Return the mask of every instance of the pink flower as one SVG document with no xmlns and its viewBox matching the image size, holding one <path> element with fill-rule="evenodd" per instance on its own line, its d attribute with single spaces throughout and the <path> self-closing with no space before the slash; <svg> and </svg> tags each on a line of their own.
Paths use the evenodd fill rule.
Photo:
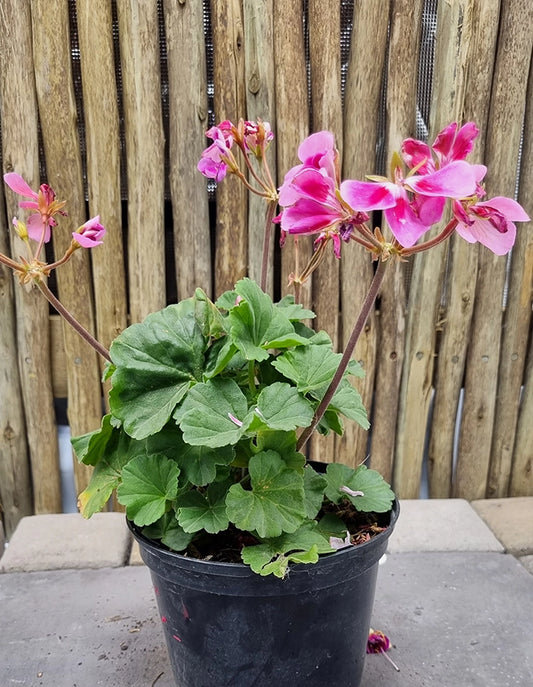
<svg viewBox="0 0 533 687">
<path fill-rule="evenodd" d="M 62 210 L 66 201 L 55 201 L 56 195 L 52 188 L 46 184 L 41 185 L 38 192 L 33 191 L 26 182 L 19 174 L 12 172 L 4 175 L 4 181 L 16 194 L 33 199 L 30 201 L 20 201 L 19 207 L 36 211 L 30 215 L 27 222 L 27 228 L 29 237 L 35 241 L 39 241 L 43 238 L 44 242 L 48 242 L 51 236 L 50 227 L 56 226 L 57 223 L 54 218 L 55 214 L 67 215 Z"/>
<path fill-rule="evenodd" d="M 405 139 L 402 145 L 402 157 L 406 165 L 411 169 L 415 168 L 423 174 L 432 172 L 456 160 L 465 160 L 467 155 L 472 151 L 475 138 L 479 135 L 479 130 L 474 122 L 468 122 L 457 131 L 457 122 L 452 122 L 438 134 L 431 148 L 424 142 L 410 138 Z M 433 158 L 433 152 L 437 160 L 436 164 Z"/>
<path fill-rule="evenodd" d="M 389 650 L 390 646 L 390 640 L 383 632 L 370 628 L 367 642 L 367 646 L 366 653 L 370 654 L 373 653 L 382 653 Z"/>
<path fill-rule="evenodd" d="M 269 123 L 258 120 L 258 122 L 250 121 L 245 121 L 243 124 L 243 137 L 245 148 L 249 150 L 252 154 L 259 158 L 263 156 L 266 149 L 274 137 L 274 136 Z"/>
<path fill-rule="evenodd" d="M 441 169 L 435 169 L 425 174 L 404 177 L 400 168 L 396 168 L 394 183 L 388 180 L 366 182 L 347 180 L 341 184 L 341 194 L 352 208 L 366 212 L 382 210 L 393 234 L 399 243 L 406 248 L 413 246 L 432 224 L 440 220 L 447 198 L 462 198 L 473 194 L 477 186 L 476 168 L 468 163 L 459 160 L 451 162 Z"/>
<path fill-rule="evenodd" d="M 228 164 L 231 166 L 232 162 L 230 150 L 233 144 L 234 140 L 232 132 L 233 126 L 230 121 L 226 120 L 218 125 L 210 128 L 206 133 L 207 137 L 212 139 L 213 143 L 202 152 L 201 158 L 197 166 L 198 170 L 205 176 L 219 182 L 226 176 Z"/>
<path fill-rule="evenodd" d="M 100 216 L 95 216 L 79 227 L 77 231 L 72 233 L 74 240 L 83 247 L 88 248 L 94 247 L 103 243 L 103 238 L 106 232 L 104 226 L 100 224 Z"/>
<path fill-rule="evenodd" d="M 282 243 L 287 233 L 303 235 L 319 234 L 317 239 L 319 243 L 327 238 L 332 238 L 336 256 L 340 257 L 340 240 L 349 241 L 354 225 L 361 224 L 369 218 L 364 212 L 354 211 L 343 198 L 339 189 L 338 156 L 335 146 L 333 134 L 324 130 L 311 135 L 303 141 L 298 150 L 298 156 L 302 163 L 288 171 L 279 192 L 279 202 L 283 209 L 278 219 L 281 221 Z"/>
<path fill-rule="evenodd" d="M 526 221 L 530 219 L 521 206 L 514 200 L 504 197 L 496 197 L 484 202 L 455 201 L 453 205 L 453 211 L 458 222 L 456 230 L 462 238 L 471 243 L 480 242 L 497 255 L 505 255 L 510 251 L 514 244 L 516 236 L 516 230 L 515 221 Z"/>
</svg>

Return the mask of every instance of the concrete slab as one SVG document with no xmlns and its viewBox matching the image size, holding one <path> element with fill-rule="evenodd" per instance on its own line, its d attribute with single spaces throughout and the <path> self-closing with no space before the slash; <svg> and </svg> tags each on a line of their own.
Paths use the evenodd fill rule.
<svg viewBox="0 0 533 687">
<path fill-rule="evenodd" d="M 129 565 L 144 565 L 144 562 L 141 557 L 140 548 L 137 541 L 133 540 L 133 543 L 129 559 Z"/>
<path fill-rule="evenodd" d="M 390 637 L 393 646 L 388 653 L 401 669 L 398 674 L 381 655 L 367 656 L 362 687 L 525 687 L 533 684 L 533 579 L 511 555 L 488 553 L 412 553 L 388 555 L 384 565 L 380 566 L 372 625 Z"/>
<path fill-rule="evenodd" d="M 132 538 L 126 526 L 123 513 L 98 513 L 88 520 L 77 514 L 56 514 L 29 516 L 21 519 L 0 562 L 0 572 L 28 572 L 53 569 L 115 567 L 124 565 L 129 555 Z"/>
<path fill-rule="evenodd" d="M 388 550 L 392 553 L 453 551 L 502 552 L 504 548 L 480 517 L 476 513 L 467 501 L 462 499 L 431 499 L 427 500 L 400 500 L 400 515 L 394 531 L 389 540 Z"/>
<path fill-rule="evenodd" d="M 393 647 L 389 653 L 402 670 L 398 674 L 381 655 L 367 656 L 362 687 L 522 687 L 533 684 L 533 579 L 512 556 L 492 553 L 413 553 L 388 555 L 380 569 L 372 625 L 392 638 Z M 0 632 L 0 685 L 22 685 L 52 687 L 173 687 L 162 629 L 147 568 L 141 565 L 113 569 L 53 571 L 30 573 L 6 574 L 0 577 L 1 626 L 10 630 Z M 193 687 L 220 687 L 211 684 Z"/>
<path fill-rule="evenodd" d="M 523 565 L 528 572 L 533 575 L 533 555 L 529 555 L 525 556 L 522 556 L 518 558 L 519 562 Z"/>
<path fill-rule="evenodd" d="M 529 555 L 533 554 L 533 497 L 513 497 L 509 498 L 492 499 L 473 501 L 472 506 L 487 524 L 507 551 L 517 556 Z"/>
<path fill-rule="evenodd" d="M 25 685 L 31 687 L 150 687 L 175 687 L 168 662 L 161 622 L 157 612 L 148 569 L 141 567 L 124 567 L 112 569 L 51 571 L 0 575 L 0 606 L 2 610 L 1 627 L 10 629 L 0 632 L 0 686 Z"/>
</svg>

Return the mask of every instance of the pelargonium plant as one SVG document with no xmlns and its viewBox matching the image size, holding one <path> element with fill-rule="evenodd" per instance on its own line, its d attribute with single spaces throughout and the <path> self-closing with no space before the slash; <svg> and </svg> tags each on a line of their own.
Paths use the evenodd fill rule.
<svg viewBox="0 0 533 687">
<path fill-rule="evenodd" d="M 354 347 L 379 291 L 387 265 L 433 247 L 456 232 L 467 241 L 482 243 L 499 256 L 510 252 L 516 236 L 515 222 L 529 219 L 520 204 L 504 196 L 486 200 L 482 184 L 487 167 L 466 162 L 479 129 L 473 123 L 448 125 L 431 146 L 408 137 L 392 160 L 390 178 L 371 176 L 364 180 L 340 180 L 339 159 L 333 135 L 325 131 L 312 134 L 298 148 L 300 163 L 288 172 L 279 191 L 273 183 L 265 153 L 274 137 L 267 122 L 240 122 L 236 126 L 227 120 L 206 132 L 212 143 L 203 153 L 197 168 L 219 184 L 228 173 L 237 176 L 247 188 L 265 199 L 265 237 L 261 286 L 246 277 L 214 302 L 199 288 L 192 297 L 171 305 L 124 330 L 106 351 L 64 308 L 47 286 L 47 276 L 81 247 L 92 248 L 101 243 L 106 232 L 97 216 L 74 231 L 71 246 L 59 261 L 44 264 L 39 257 L 65 207 L 45 183 L 35 193 L 17 173 L 5 174 L 6 185 L 26 199 L 19 205 L 30 212 L 26 224 L 14 218 L 15 229 L 28 247 L 28 257 L 17 261 L 2 254 L 0 261 L 13 269 L 23 284 L 35 284 L 58 310 L 108 362 L 104 378 L 110 379 L 109 411 L 97 430 L 72 440 L 79 461 L 94 468 L 89 485 L 79 496 L 79 508 L 86 518 L 105 507 L 114 489 L 129 519 L 142 534 L 172 550 L 200 558 L 245 562 L 258 574 L 284 577 L 290 563 L 313 563 L 340 548 L 356 545 L 386 526 L 395 496 L 380 474 L 362 464 L 355 468 L 333 462 L 321 467 L 308 461 L 303 450 L 313 431 L 343 433 L 343 417 L 369 428 L 368 418 L 352 379 L 362 376 L 361 367 L 352 358 Z M 299 289 L 331 247 L 338 259 L 344 243 L 360 244 L 377 266 L 345 351 L 337 354 L 326 331 L 314 331 L 306 323 L 315 315 L 299 303 Z M 275 303 L 265 291 L 270 235 L 275 222 L 280 225 L 282 245 L 290 236 L 314 236 L 314 254 L 303 271 L 290 277 L 295 293 Z M 381 211 L 384 227 L 370 227 L 370 212 Z"/>
</svg>

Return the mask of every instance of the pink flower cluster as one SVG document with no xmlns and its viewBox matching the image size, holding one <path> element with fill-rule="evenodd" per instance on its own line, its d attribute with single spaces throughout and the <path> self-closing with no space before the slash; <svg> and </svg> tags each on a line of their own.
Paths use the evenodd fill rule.
<svg viewBox="0 0 533 687">
<path fill-rule="evenodd" d="M 38 192 L 33 191 L 27 183 L 19 174 L 12 172 L 4 175 L 4 182 L 17 194 L 33 200 L 20 202 L 19 207 L 33 211 L 29 216 L 27 222 L 27 234 L 33 241 L 48 243 L 51 237 L 51 228 L 57 225 L 54 216 L 58 214 L 67 215 L 62 209 L 65 205 L 65 201 L 57 201 L 55 193 L 51 187 L 46 184 L 41 185 Z M 106 230 L 100 223 L 100 216 L 89 219 L 72 234 L 73 238 L 79 246 L 90 248 L 102 244 Z M 13 222 L 17 227 L 20 223 L 15 217 Z"/>
<path fill-rule="evenodd" d="M 198 170 L 205 176 L 219 182 L 226 176 L 228 169 L 233 173 L 239 168 L 231 151 L 231 149 L 235 142 L 245 154 L 249 152 L 258 158 L 262 157 L 266 148 L 273 138 L 273 133 L 268 123 L 258 120 L 258 122 L 240 120 L 237 126 L 233 125 L 231 121 L 225 120 L 217 125 L 212 127 L 206 132 L 206 136 L 214 142 L 202 152 L 201 158 L 197 166 Z"/>
<path fill-rule="evenodd" d="M 393 180 L 372 176 L 370 181 L 347 180 L 339 183 L 338 157 L 332 133 L 325 131 L 312 134 L 299 146 L 298 155 L 301 163 L 288 172 L 279 193 L 282 238 L 287 234 L 305 235 L 318 233 L 318 240 L 333 238 L 335 253 L 339 257 L 340 239 L 348 241 L 368 217 L 367 212 L 382 211 L 397 244 L 408 250 L 436 223 L 441 220 L 447 199 L 451 200 L 456 232 L 470 243 L 479 241 L 499 256 L 508 253 L 514 244 L 516 233 L 515 221 L 527 221 L 529 217 L 517 202 L 509 198 L 498 197 L 482 202 L 485 193 L 480 184 L 487 171 L 486 166 L 470 164 L 465 160 L 479 131 L 473 122 L 460 127 L 452 122 L 439 134 L 431 147 L 421 141 L 409 138 L 404 141 L 393 171 Z"/>
</svg>

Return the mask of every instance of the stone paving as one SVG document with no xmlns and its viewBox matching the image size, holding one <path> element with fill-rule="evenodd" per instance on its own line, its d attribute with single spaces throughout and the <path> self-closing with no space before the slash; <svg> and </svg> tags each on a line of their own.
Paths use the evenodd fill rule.
<svg viewBox="0 0 533 687">
<path fill-rule="evenodd" d="M 385 557 L 381 560 L 372 625 L 389 635 L 393 645 L 388 655 L 401 667 L 399 673 L 380 655 L 367 656 L 362 687 L 504 687 L 533 685 L 533 497 L 487 501 L 440 500 L 402 501 L 400 517 Z M 106 513 L 85 521 L 78 515 L 34 516 L 22 519 L 0 562 L 0 687 L 15 685 L 58 687 L 172 687 L 173 683 L 150 578 L 120 514 Z"/>
</svg>

